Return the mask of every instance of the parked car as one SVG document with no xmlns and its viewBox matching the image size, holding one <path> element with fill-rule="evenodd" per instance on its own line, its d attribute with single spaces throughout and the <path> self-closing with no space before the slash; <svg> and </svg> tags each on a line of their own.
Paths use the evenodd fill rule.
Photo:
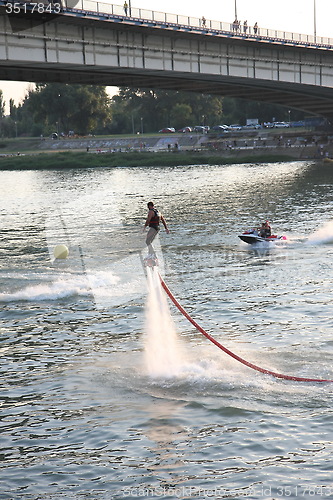
<svg viewBox="0 0 333 500">
<path fill-rule="evenodd" d="M 187 133 L 192 132 L 192 128 L 188 126 L 187 126 L 183 128 L 178 130 L 178 132 L 185 133 Z"/>
<path fill-rule="evenodd" d="M 211 128 L 211 130 L 216 131 L 226 131 L 228 130 L 228 126 L 226 125 L 216 125 Z"/>
<path fill-rule="evenodd" d="M 289 128 L 290 126 L 290 124 L 286 122 L 274 122 L 274 128 Z"/>
<path fill-rule="evenodd" d="M 239 125 L 237 124 L 233 124 L 229 126 L 229 129 L 232 130 L 236 130 L 238 131 L 242 129 L 243 128 Z"/>
<path fill-rule="evenodd" d="M 201 133 L 206 133 L 207 131 L 206 127 L 204 126 L 195 126 L 193 129 L 194 132 Z"/>
<path fill-rule="evenodd" d="M 164 128 L 160 130 L 159 129 L 159 133 L 175 133 L 175 128 L 171 127 L 166 127 L 168 128 Z"/>
<path fill-rule="evenodd" d="M 244 129 L 251 130 L 261 129 L 263 127 L 259 124 L 248 124 L 250 125 L 246 125 L 242 128 Z"/>
</svg>

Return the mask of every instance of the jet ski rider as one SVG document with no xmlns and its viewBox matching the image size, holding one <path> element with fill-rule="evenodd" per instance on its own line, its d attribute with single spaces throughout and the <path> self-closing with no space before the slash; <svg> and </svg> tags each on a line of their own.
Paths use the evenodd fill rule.
<svg viewBox="0 0 333 500">
<path fill-rule="evenodd" d="M 271 235 L 271 226 L 269 225 L 269 221 L 265 221 L 267 222 L 263 222 L 261 226 L 258 231 L 259 231 L 259 235 L 264 238 L 270 237 Z"/>
<path fill-rule="evenodd" d="M 162 222 L 164 226 L 165 230 L 168 235 L 170 231 L 168 228 L 165 220 L 162 214 L 154 207 L 154 203 L 150 201 L 147 203 L 148 211 L 148 215 L 144 226 L 144 230 L 148 226 L 149 228 L 146 239 L 146 244 L 148 247 L 148 255 L 156 256 L 153 248 L 152 243 L 157 234 L 158 234 L 160 222 Z"/>
</svg>

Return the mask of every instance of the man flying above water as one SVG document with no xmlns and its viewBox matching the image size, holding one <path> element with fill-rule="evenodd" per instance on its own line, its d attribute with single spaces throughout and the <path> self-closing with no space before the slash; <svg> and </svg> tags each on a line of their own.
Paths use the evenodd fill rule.
<svg viewBox="0 0 333 500">
<path fill-rule="evenodd" d="M 154 207 L 154 203 L 150 201 L 147 203 L 148 211 L 148 215 L 145 223 L 144 228 L 149 227 L 146 239 L 146 243 L 148 248 L 148 255 L 156 258 L 156 256 L 152 243 L 158 233 L 159 229 L 160 222 L 162 222 L 164 226 L 165 230 L 168 235 L 170 231 L 168 228 L 165 220 L 162 214 Z"/>
</svg>

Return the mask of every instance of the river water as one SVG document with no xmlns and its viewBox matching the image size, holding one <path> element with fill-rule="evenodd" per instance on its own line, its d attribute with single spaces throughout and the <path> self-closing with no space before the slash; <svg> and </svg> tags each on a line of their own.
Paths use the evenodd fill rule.
<svg viewBox="0 0 333 500">
<path fill-rule="evenodd" d="M 29 499 L 242 498 L 260 499 L 333 497 L 332 384 L 300 382 L 278 379 L 246 367 L 210 343 L 167 299 L 154 272 L 149 269 L 147 277 L 141 262 L 145 255 L 143 227 L 147 202 L 153 200 L 169 222 L 170 235 L 161 230 L 156 246 L 161 276 L 189 314 L 225 347 L 250 362 L 276 372 L 299 377 L 333 379 L 332 297 L 333 227 L 332 165 L 307 162 L 164 168 L 115 168 L 0 172 L 1 190 L 0 296 L 1 314 L 1 499 Z M 239 241 L 237 234 L 269 218 L 275 232 L 289 238 L 283 243 L 251 246 Z M 56 244 L 65 244 L 69 249 L 68 259 L 54 259 L 53 250 Z"/>
</svg>

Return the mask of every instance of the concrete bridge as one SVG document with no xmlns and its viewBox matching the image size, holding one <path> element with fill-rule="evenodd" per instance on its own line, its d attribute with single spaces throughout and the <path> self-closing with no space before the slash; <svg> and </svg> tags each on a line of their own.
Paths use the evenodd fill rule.
<svg viewBox="0 0 333 500">
<path fill-rule="evenodd" d="M 182 90 L 244 98 L 279 104 L 324 116 L 333 121 L 333 40 L 294 33 L 279 32 L 271 29 L 236 26 L 221 22 L 137 9 L 125 12 L 122 6 L 84 0 L 77 4 L 75 0 L 64 0 L 60 3 L 40 3 L 0 0 L 0 79 L 43 82 L 83 83 L 100 85 Z"/>
</svg>

